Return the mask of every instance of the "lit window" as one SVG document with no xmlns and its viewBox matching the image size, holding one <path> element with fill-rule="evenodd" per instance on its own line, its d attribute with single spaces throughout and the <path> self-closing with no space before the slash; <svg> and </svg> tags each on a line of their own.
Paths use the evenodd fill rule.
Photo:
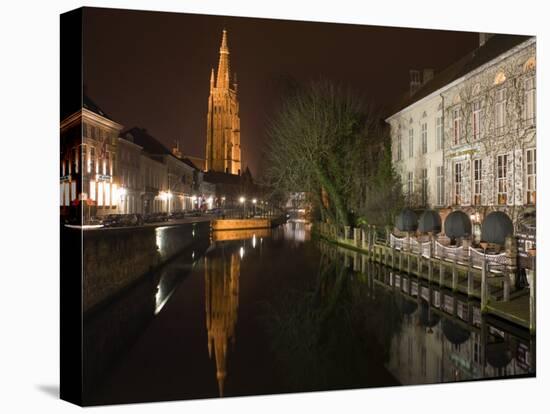
<svg viewBox="0 0 550 414">
<path fill-rule="evenodd" d="M 453 111 L 453 142 L 455 145 L 459 144 L 460 140 L 461 128 L 461 117 L 460 108 L 455 108 Z"/>
<path fill-rule="evenodd" d="M 399 132 L 397 136 L 397 161 L 401 161 L 402 159 L 402 139 L 401 132 Z"/>
<path fill-rule="evenodd" d="M 497 203 L 504 206 L 507 202 L 507 160 L 507 155 L 498 155 L 497 158 Z"/>
<path fill-rule="evenodd" d="M 77 199 L 76 185 L 76 181 L 72 181 L 71 184 L 71 200 L 73 200 Z"/>
<path fill-rule="evenodd" d="M 535 80 L 535 76 L 529 76 L 524 82 L 524 118 L 527 122 L 528 125 L 533 125 L 536 115 L 536 99 Z"/>
<path fill-rule="evenodd" d="M 70 183 L 66 182 L 64 184 L 64 199 L 65 203 L 64 204 L 65 206 L 69 206 L 70 204 L 70 189 L 69 184 Z"/>
<path fill-rule="evenodd" d="M 96 200 L 96 182 L 93 180 L 91 180 L 89 184 L 90 189 L 89 190 L 89 195 L 90 199 L 95 200 Z"/>
<path fill-rule="evenodd" d="M 407 194 L 409 198 L 412 197 L 414 189 L 414 181 L 413 183 L 414 176 L 413 172 L 408 172 L 407 179 Z"/>
<path fill-rule="evenodd" d="M 482 159 L 477 159 L 473 161 L 473 171 L 474 185 L 473 204 L 475 205 L 481 205 L 482 183 Z"/>
<path fill-rule="evenodd" d="M 527 204 L 536 204 L 536 148 L 526 150 L 526 172 Z"/>
<path fill-rule="evenodd" d="M 409 158 L 412 158 L 414 155 L 414 129 L 412 128 L 410 129 L 409 130 L 409 150 L 408 148 L 409 154 Z"/>
<path fill-rule="evenodd" d="M 501 134 L 504 132 L 504 128 L 506 123 L 506 97 L 505 88 L 499 88 L 496 93 L 495 116 L 495 128 L 497 134 Z"/>
<path fill-rule="evenodd" d="M 97 191 L 97 206 L 103 206 L 104 187 L 104 183 L 102 182 L 98 182 Z"/>
<path fill-rule="evenodd" d="M 427 123 L 422 123 L 421 128 L 421 141 L 422 153 L 425 154 L 428 152 L 428 144 L 427 127 Z"/>
<path fill-rule="evenodd" d="M 440 206 L 444 205 L 444 171 L 443 166 L 438 166 L 436 172 L 437 170 L 437 204 Z"/>
<path fill-rule="evenodd" d="M 460 205 L 462 201 L 462 163 L 457 161 L 454 165 L 454 204 L 456 205 Z"/>
<path fill-rule="evenodd" d="M 439 150 L 443 149 L 443 119 L 441 116 L 436 118 L 436 149 Z"/>
</svg>

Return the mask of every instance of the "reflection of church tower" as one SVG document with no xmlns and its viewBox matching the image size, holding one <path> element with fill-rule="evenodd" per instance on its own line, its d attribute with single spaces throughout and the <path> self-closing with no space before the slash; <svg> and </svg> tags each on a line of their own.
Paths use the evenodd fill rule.
<svg viewBox="0 0 550 414">
<path fill-rule="evenodd" d="M 210 94 L 208 102 L 207 135 L 206 153 L 205 157 L 206 163 L 205 167 L 206 171 L 216 171 L 240 175 L 241 167 L 240 129 L 239 106 L 237 98 L 237 82 L 235 74 L 233 85 L 230 84 L 229 50 L 227 43 L 227 31 L 223 30 L 218 69 L 216 80 L 212 68 L 210 82 Z"/>
<path fill-rule="evenodd" d="M 208 339 L 208 349 L 210 358 L 212 358 L 212 346 L 214 351 L 216 366 L 216 373 L 220 396 L 223 396 L 226 373 L 227 345 L 230 339 L 233 345 L 235 341 L 235 327 L 237 323 L 240 264 L 239 256 L 235 253 L 226 258 L 223 254 L 216 256 L 207 256 L 205 259 L 206 323 Z"/>
</svg>

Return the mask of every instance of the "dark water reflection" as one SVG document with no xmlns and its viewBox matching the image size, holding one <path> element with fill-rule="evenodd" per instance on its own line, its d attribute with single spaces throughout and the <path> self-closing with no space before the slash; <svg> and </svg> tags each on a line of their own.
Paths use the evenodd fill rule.
<svg viewBox="0 0 550 414">
<path fill-rule="evenodd" d="M 86 403 L 100 404 L 277 393 L 431 383 L 486 378 L 534 375 L 534 341 L 523 331 L 498 321 L 481 317 L 478 304 L 448 292 L 440 292 L 433 287 L 369 262 L 365 257 L 310 238 L 309 224 L 289 223 L 273 230 L 215 233 L 210 244 L 184 253 L 155 276 L 144 281 L 85 322 Z"/>
</svg>

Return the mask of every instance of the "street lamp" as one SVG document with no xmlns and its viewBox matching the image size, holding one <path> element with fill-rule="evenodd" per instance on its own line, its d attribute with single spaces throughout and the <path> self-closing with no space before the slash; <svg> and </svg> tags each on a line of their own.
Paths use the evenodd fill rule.
<svg viewBox="0 0 550 414">
<path fill-rule="evenodd" d="M 239 199 L 239 201 L 243 206 L 243 217 L 244 219 L 245 211 L 245 201 L 246 201 L 245 197 L 241 196 Z"/>
</svg>

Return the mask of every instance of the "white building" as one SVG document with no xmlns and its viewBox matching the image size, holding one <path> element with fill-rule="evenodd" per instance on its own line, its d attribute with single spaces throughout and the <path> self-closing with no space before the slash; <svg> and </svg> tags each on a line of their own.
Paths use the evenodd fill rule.
<svg viewBox="0 0 550 414">
<path fill-rule="evenodd" d="M 85 220 L 93 216 L 100 216 L 117 212 L 117 203 L 118 193 L 116 177 L 116 166 L 117 138 L 122 126 L 108 117 L 90 98 L 84 95 L 82 109 L 67 117 L 61 123 L 60 203 L 62 210 L 72 206 L 81 209 L 77 215 L 82 214 Z"/>
<path fill-rule="evenodd" d="M 391 126 L 393 164 L 396 171 L 401 177 L 405 194 L 409 204 L 416 206 L 444 206 L 443 167 L 443 109 L 441 97 L 437 94 L 431 94 L 423 98 L 413 102 L 386 120 Z M 415 92 L 413 87 L 411 94 Z M 414 84 L 414 73 L 412 82 Z"/>
<path fill-rule="evenodd" d="M 142 213 L 142 207 L 143 183 L 141 171 L 142 162 L 141 159 L 142 147 L 134 143 L 131 136 L 118 137 L 117 160 L 118 166 L 119 196 L 118 200 L 119 206 L 118 212 L 122 214 Z"/>
<path fill-rule="evenodd" d="M 479 47 L 416 89 L 387 120 L 391 128 L 393 163 L 397 172 L 401 175 L 405 194 L 409 195 L 409 204 L 414 207 L 459 208 L 467 212 L 475 223 L 481 222 L 486 214 L 494 210 L 504 210 L 516 224 L 523 213 L 534 209 L 536 201 L 536 76 L 536 42 L 534 37 L 505 35 L 494 35 L 488 39 L 483 37 Z"/>
</svg>

